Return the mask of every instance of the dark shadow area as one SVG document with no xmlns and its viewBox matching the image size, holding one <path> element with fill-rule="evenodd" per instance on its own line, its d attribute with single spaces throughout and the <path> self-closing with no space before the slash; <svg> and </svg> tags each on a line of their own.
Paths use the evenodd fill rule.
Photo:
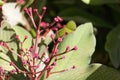
<svg viewBox="0 0 120 80">
<path fill-rule="evenodd" d="M 112 68 L 106 66 L 102 66 L 100 67 L 87 78 L 86 80 L 120 80 L 120 72 L 119 72 L 116 70 Z M 91 66 L 91 68 L 92 68 L 92 67 Z"/>
</svg>

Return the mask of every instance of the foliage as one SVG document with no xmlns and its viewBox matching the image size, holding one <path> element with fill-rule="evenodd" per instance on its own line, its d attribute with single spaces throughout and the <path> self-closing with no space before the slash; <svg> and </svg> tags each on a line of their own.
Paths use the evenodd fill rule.
<svg viewBox="0 0 120 80">
<path fill-rule="evenodd" d="M 120 66 L 120 27 L 119 23 L 120 19 L 119 0 L 103 0 L 105 1 L 99 0 L 55 0 L 51 1 L 47 0 L 27 0 L 29 1 L 22 0 L 18 0 L 14 1 L 10 0 L 8 1 L 0 0 L 0 4 L 2 8 L 1 17 L 4 20 L 1 20 L 0 33 L 0 80 L 21 80 L 21 76 L 23 80 L 82 80 L 120 80 L 120 74 L 119 70 Z M 5 7 L 4 5 L 8 3 L 12 6 Z M 14 13 L 13 16 L 7 13 Z M 9 75 L 11 77 L 5 77 Z M 45 4 L 47 7 L 46 9 Z"/>
</svg>

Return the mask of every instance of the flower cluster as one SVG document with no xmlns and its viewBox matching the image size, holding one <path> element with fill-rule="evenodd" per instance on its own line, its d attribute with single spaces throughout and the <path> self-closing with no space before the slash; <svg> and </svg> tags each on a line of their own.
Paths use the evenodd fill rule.
<svg viewBox="0 0 120 80">
<path fill-rule="evenodd" d="M 54 18 L 53 22 L 49 23 L 43 21 L 43 18 L 45 13 L 47 9 L 46 7 L 43 7 L 43 10 L 41 14 L 40 15 L 37 9 L 27 8 L 25 10 L 26 14 L 27 13 L 30 18 L 35 30 L 36 30 L 36 35 L 35 40 L 29 49 L 25 49 L 24 50 L 23 45 L 25 42 L 29 37 L 27 35 L 25 36 L 23 41 L 20 40 L 19 35 L 16 34 L 15 38 L 16 38 L 19 43 L 20 47 L 19 51 L 18 53 L 13 51 L 14 50 L 10 49 L 7 43 L 7 42 L 2 41 L 1 43 L 0 41 L 0 46 L 5 47 L 10 53 L 15 55 L 20 59 L 23 69 L 19 68 L 14 62 L 9 62 L 10 66 L 15 67 L 8 73 L 13 74 L 17 74 L 22 73 L 26 76 L 29 77 L 30 80 L 40 80 L 45 73 L 46 71 L 47 73 L 46 77 L 47 79 L 50 75 L 51 74 L 59 72 L 63 72 L 69 70 L 69 69 L 68 69 L 63 70 L 54 72 L 52 72 L 52 69 L 57 65 L 57 61 L 60 60 L 65 59 L 65 57 L 67 56 L 63 55 L 71 51 L 79 49 L 75 46 L 72 48 L 69 47 L 71 46 L 67 46 L 65 51 L 61 53 L 58 53 L 59 51 L 58 47 L 61 42 L 62 42 L 64 38 L 67 34 L 67 31 L 66 34 L 63 36 L 57 36 L 58 34 L 58 30 L 62 28 L 63 27 L 59 24 L 64 20 L 62 18 L 58 16 Z M 52 50 L 49 55 L 49 57 L 46 53 L 46 52 L 40 53 L 39 50 L 39 46 L 40 40 L 44 40 L 43 37 L 45 38 L 46 36 L 51 30 L 55 32 L 55 33 L 57 37 L 55 37 L 55 35 L 51 34 L 50 37 L 52 40 L 54 44 Z M 35 23 L 33 16 L 33 13 L 36 13 L 39 18 L 39 23 Z M 4 75 L 5 73 L 4 69 L 1 66 L 0 68 L 0 76 Z M 48 51 L 49 48 L 48 45 L 45 45 L 45 50 Z M 76 68 L 75 67 L 75 65 L 73 65 L 70 69 L 72 69 Z M 59 59 L 58 57 L 59 55 Z M 2 80 L 4 80 L 3 78 Z"/>
</svg>

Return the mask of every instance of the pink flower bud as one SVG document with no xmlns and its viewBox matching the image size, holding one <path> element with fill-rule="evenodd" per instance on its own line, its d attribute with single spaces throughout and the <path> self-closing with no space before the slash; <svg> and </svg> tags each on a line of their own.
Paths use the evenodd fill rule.
<svg viewBox="0 0 120 80">
<path fill-rule="evenodd" d="M 70 46 L 67 46 L 66 49 L 67 52 L 70 51 Z"/>
<path fill-rule="evenodd" d="M 47 23 L 46 22 L 42 22 L 40 23 L 41 27 L 46 28 L 47 27 Z"/>
<path fill-rule="evenodd" d="M 74 65 L 73 64 L 72 69 L 75 69 L 77 67 Z"/>
<path fill-rule="evenodd" d="M 59 20 L 56 16 L 54 19 L 55 22 L 59 22 Z"/>
<path fill-rule="evenodd" d="M 58 28 L 56 27 L 53 28 L 54 31 L 58 31 Z"/>
<path fill-rule="evenodd" d="M 37 69 L 41 66 L 39 64 L 34 67 Z"/>
<path fill-rule="evenodd" d="M 49 66 L 49 69 L 53 69 L 55 67 L 53 66 Z"/>
<path fill-rule="evenodd" d="M 34 48 L 34 46 L 31 46 L 29 49 L 30 52 L 32 52 Z"/>
<path fill-rule="evenodd" d="M 3 68 L 1 66 L 0 68 L 0 73 L 4 74 L 5 72 Z"/>
<path fill-rule="evenodd" d="M 63 20 L 60 16 L 57 16 L 57 18 L 59 21 L 60 22 L 64 21 Z"/>
<path fill-rule="evenodd" d="M 11 74 L 15 74 L 16 70 L 14 69 L 10 71 Z"/>
<path fill-rule="evenodd" d="M 29 15 L 29 12 L 27 8 L 24 9 L 27 14 Z"/>
<path fill-rule="evenodd" d="M 62 59 L 65 59 L 66 57 L 67 56 L 62 56 Z"/>
<path fill-rule="evenodd" d="M 24 0 L 19 0 L 20 4 L 23 4 L 24 2 Z"/>
<path fill-rule="evenodd" d="M 33 55 L 33 58 L 39 58 L 39 54 L 35 52 Z"/>
<path fill-rule="evenodd" d="M 44 61 L 47 63 L 51 60 L 48 58 Z"/>
<path fill-rule="evenodd" d="M 27 61 L 26 60 L 22 60 L 22 64 L 25 65 L 27 64 Z"/>
<path fill-rule="evenodd" d="M 0 42 L 0 46 L 3 46 L 4 43 L 2 42 Z"/>
<path fill-rule="evenodd" d="M 76 46 L 74 46 L 73 50 L 78 50 L 78 47 Z"/>
<path fill-rule="evenodd" d="M 54 49 L 56 50 L 53 52 L 57 53 L 58 51 L 58 49 Z"/>
<path fill-rule="evenodd" d="M 23 47 L 22 49 L 21 47 L 20 51 L 24 51 Z"/>
<path fill-rule="evenodd" d="M 54 35 L 52 33 L 50 36 L 52 40 L 54 39 Z"/>
<path fill-rule="evenodd" d="M 46 10 L 48 8 L 45 6 L 41 9 Z"/>
<path fill-rule="evenodd" d="M 58 40 L 58 42 L 62 42 L 62 38 L 59 37 Z"/>
<path fill-rule="evenodd" d="M 38 9 L 34 9 L 34 12 L 38 12 Z"/>
<path fill-rule="evenodd" d="M 3 46 L 7 48 L 8 48 L 8 46 L 6 42 L 3 42 Z"/>
<path fill-rule="evenodd" d="M 66 32 L 65 31 L 65 35 L 68 35 L 70 33 Z"/>
<path fill-rule="evenodd" d="M 14 66 L 15 64 L 12 62 L 10 62 L 10 66 Z"/>
<path fill-rule="evenodd" d="M 30 8 L 32 7 L 28 8 L 29 14 L 28 14 L 31 18 L 32 16 L 32 8 Z"/>
<path fill-rule="evenodd" d="M 25 35 L 25 39 L 29 38 L 27 37 L 29 36 Z"/>
<path fill-rule="evenodd" d="M 55 62 L 53 62 L 52 66 L 56 66 L 57 63 Z"/>
<path fill-rule="evenodd" d="M 18 34 L 17 36 L 16 34 L 15 38 L 19 40 L 20 39 Z"/>
</svg>

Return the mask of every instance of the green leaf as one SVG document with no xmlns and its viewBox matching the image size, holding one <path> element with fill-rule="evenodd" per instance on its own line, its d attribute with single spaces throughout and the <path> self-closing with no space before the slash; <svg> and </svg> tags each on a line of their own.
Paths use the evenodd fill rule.
<svg viewBox="0 0 120 80">
<path fill-rule="evenodd" d="M 101 0 L 80 0 L 87 4 L 97 5 L 106 4 L 110 4 L 119 3 L 119 0 L 103 0 L 105 1 Z"/>
<path fill-rule="evenodd" d="M 0 45 L 0 49 L 1 51 L 2 49 L 2 53 L 0 50 L 0 68 L 1 67 L 5 68 L 3 69 L 9 71 L 13 69 L 12 65 L 11 67 L 9 63 L 11 62 L 11 60 L 5 53 L 7 52 L 4 52 L 2 47 Z"/>
<path fill-rule="evenodd" d="M 70 21 L 69 21 L 65 27 L 59 30 L 58 34 L 60 35 L 58 36 L 63 36 L 66 32 L 70 33 L 74 31 L 76 28 L 76 23 L 72 20 Z"/>
<path fill-rule="evenodd" d="M 11 24 L 6 23 L 8 22 L 3 21 L 2 23 L 1 21 L 0 34 L 0 40 L 8 42 L 12 40 L 12 37 L 14 34 L 15 33 L 14 30 L 13 31 L 10 25 Z"/>
<path fill-rule="evenodd" d="M 63 10 L 58 14 L 62 17 L 63 17 L 64 20 L 71 20 L 69 19 L 76 21 L 74 22 L 79 23 L 92 22 L 94 25 L 102 27 L 111 28 L 113 27 L 112 24 L 107 22 L 101 18 L 96 16 L 92 14 L 87 12 L 87 11 L 81 9 L 75 8 L 68 8 Z"/>
<path fill-rule="evenodd" d="M 63 72 L 54 74 L 51 74 L 49 78 L 45 80 L 120 80 L 120 75 L 119 77 L 120 73 L 118 71 L 112 68 L 99 64 L 92 64 L 90 65 L 89 65 L 85 67 L 76 67 L 76 69 Z"/>
<path fill-rule="evenodd" d="M 0 33 L 0 41 L 4 41 L 8 44 L 9 48 L 11 48 L 15 51 L 17 51 L 17 46 L 15 42 L 13 40 L 12 36 L 14 35 L 14 31 L 12 30 L 10 25 L 6 22 L 2 21 L 4 22 L 1 22 Z M 9 62 L 11 62 L 11 57 L 10 57 L 7 55 L 8 51 L 7 49 L 1 46 L 0 47 L 0 66 L 1 66 L 6 70 L 8 71 L 14 68 L 10 66 L 9 67 Z M 13 55 L 12 54 L 12 58 L 16 59 L 17 57 Z"/>
<path fill-rule="evenodd" d="M 74 65 L 78 67 L 81 66 L 85 66 L 89 64 L 91 59 L 91 56 L 94 51 L 96 42 L 95 37 L 93 32 L 93 28 L 91 23 L 85 23 L 87 24 L 83 24 L 78 27 L 75 31 L 75 32 L 72 33 L 65 37 L 65 39 L 60 43 L 59 48 L 59 53 L 61 53 L 65 51 L 67 46 L 70 46 L 72 49 L 75 45 L 76 47 L 77 45 L 78 49 L 77 51 L 73 51 L 66 54 L 65 53 L 66 58 L 63 60 L 59 60 L 57 63 L 57 65 L 54 70 L 56 71 L 57 70 L 61 70 L 72 67 Z"/>
<path fill-rule="evenodd" d="M 0 1 L 0 5 L 3 5 L 5 3 L 1 0 Z"/>
<path fill-rule="evenodd" d="M 119 32 L 120 28 L 120 24 L 119 26 L 115 28 L 109 33 L 107 37 L 107 41 L 105 45 L 105 48 L 106 50 L 109 54 L 111 61 L 115 68 L 116 66 L 116 68 L 120 67 L 120 30 Z"/>
<path fill-rule="evenodd" d="M 32 44 L 32 37 L 30 33 L 26 30 L 23 28 L 19 26 L 14 26 L 13 28 L 15 31 L 17 35 L 19 35 L 21 41 L 23 41 L 25 38 L 25 36 L 28 36 L 28 39 L 26 39 L 23 45 L 23 48 L 26 49 L 30 48 Z"/>
<path fill-rule="evenodd" d="M 1 22 L 0 33 L 0 41 L 4 41 L 8 44 L 9 48 L 17 52 L 17 45 L 14 39 L 14 35 L 15 33 L 13 29 L 11 28 L 10 24 L 6 23 L 8 22 L 3 21 Z M 17 57 L 16 56 L 12 54 L 12 57 L 9 58 L 15 58 L 13 59 L 17 60 Z M 6 55 L 8 52 L 8 50 L 4 48 L 4 50 L 3 50 Z"/>
</svg>

